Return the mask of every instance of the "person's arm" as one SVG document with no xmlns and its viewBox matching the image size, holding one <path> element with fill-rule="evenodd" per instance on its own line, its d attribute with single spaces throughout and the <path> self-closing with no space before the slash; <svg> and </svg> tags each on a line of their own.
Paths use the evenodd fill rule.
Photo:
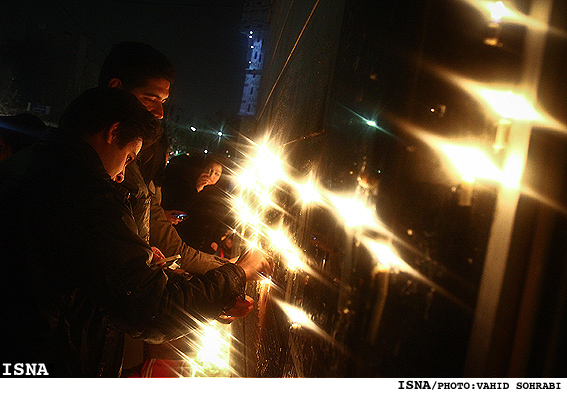
<svg viewBox="0 0 567 394">
<path fill-rule="evenodd" d="M 197 274 L 203 274 L 211 269 L 216 268 L 228 262 L 228 260 L 196 250 L 183 242 L 172 223 L 168 220 L 162 207 L 152 198 L 150 213 L 150 244 L 160 249 L 166 257 L 178 254 L 182 256 L 177 262 L 180 266 L 180 268 L 192 275 Z"/>
<path fill-rule="evenodd" d="M 81 272 L 84 272 L 83 282 L 93 298 L 115 325 L 135 337 L 140 337 L 153 342 L 159 342 L 173 339 L 187 332 L 194 324 L 195 319 L 213 319 L 234 306 L 238 297 L 244 297 L 246 279 L 251 279 L 255 268 L 261 269 L 262 262 L 255 258 L 242 260 L 239 265 L 228 263 L 209 271 L 203 275 L 195 276 L 189 279 L 183 275 L 171 275 L 167 277 L 160 267 L 150 267 L 152 252 L 150 248 L 133 230 L 133 218 L 127 208 L 116 201 L 106 196 L 89 202 L 75 225 L 84 230 L 79 240 L 84 251 Z"/>
</svg>

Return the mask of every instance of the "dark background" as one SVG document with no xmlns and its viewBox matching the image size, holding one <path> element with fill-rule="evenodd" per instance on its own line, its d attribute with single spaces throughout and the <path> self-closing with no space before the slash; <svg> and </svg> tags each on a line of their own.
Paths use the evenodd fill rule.
<svg viewBox="0 0 567 394">
<path fill-rule="evenodd" d="M 56 122 L 61 110 L 80 92 L 96 83 L 102 62 L 115 43 L 128 40 L 145 42 L 165 53 L 176 66 L 177 78 L 172 90 L 169 105 L 170 116 L 184 123 L 203 122 L 223 114 L 234 114 L 238 112 L 246 65 L 246 53 L 247 37 L 239 32 L 244 2 L 240 0 L 222 1 L 208 0 L 136 1 L 9 0 L 3 1 L 0 16 L 0 97 L 3 105 L 13 112 L 21 108 L 12 108 L 30 103 L 51 107 L 48 114 L 38 113 L 44 120 Z"/>
</svg>

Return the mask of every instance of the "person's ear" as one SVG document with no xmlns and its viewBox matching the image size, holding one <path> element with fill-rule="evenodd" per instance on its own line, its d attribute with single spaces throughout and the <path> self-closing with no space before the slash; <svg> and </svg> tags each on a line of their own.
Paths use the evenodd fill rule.
<svg viewBox="0 0 567 394">
<path fill-rule="evenodd" d="M 109 81 L 108 86 L 109 87 L 114 88 L 123 89 L 123 85 L 122 81 L 118 78 L 113 78 Z"/>
<path fill-rule="evenodd" d="M 110 144 L 117 139 L 117 129 L 120 122 L 114 122 L 104 133 L 104 138 L 107 143 Z"/>
</svg>

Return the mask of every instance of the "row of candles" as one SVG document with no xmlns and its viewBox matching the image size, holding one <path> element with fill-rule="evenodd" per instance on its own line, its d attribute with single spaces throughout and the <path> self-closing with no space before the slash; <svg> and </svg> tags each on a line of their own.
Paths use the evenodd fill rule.
<svg viewBox="0 0 567 394">
<path fill-rule="evenodd" d="M 291 303 L 291 287 L 299 272 L 316 276 L 316 265 L 293 240 L 297 235 L 283 227 L 283 222 L 275 223 L 267 218 L 268 213 L 275 210 L 285 214 L 284 208 L 273 201 L 272 195 L 283 183 L 293 190 L 302 206 L 317 205 L 334 213 L 347 229 L 351 229 L 356 242 L 368 249 L 376 262 L 373 276 L 378 286 L 369 336 L 370 342 L 375 342 L 388 292 L 389 275 L 393 271 L 405 271 L 429 284 L 434 288 L 447 296 L 452 297 L 401 259 L 393 243 L 412 249 L 389 231 L 379 219 L 374 206 L 355 192 L 351 196 L 338 195 L 317 185 L 314 174 L 302 182 L 292 178 L 284 169 L 281 153 L 270 148 L 268 141 L 258 145 L 253 143 L 254 152 L 234 175 L 238 181 L 236 193 L 228 197 L 239 220 L 235 230 L 248 246 L 260 248 L 278 256 L 285 264 L 286 270 L 284 300 L 273 300 L 288 316 L 291 327 L 308 329 L 333 343 L 332 338 L 315 324 L 309 316 L 298 306 Z M 564 133 L 567 128 L 541 112 L 521 94 L 516 94 L 508 87 L 483 86 L 456 76 L 445 70 L 437 71 L 484 103 L 489 111 L 497 116 L 495 139 L 491 152 L 474 141 L 454 141 L 436 136 L 413 125 L 401 122 L 397 125 L 433 148 L 446 160 L 448 173 L 454 176 L 459 188 L 459 205 L 472 205 L 474 184 L 479 180 L 488 180 L 504 187 L 519 190 L 526 159 L 507 151 L 503 160 L 497 161 L 499 153 L 506 151 L 512 122 L 521 122 L 541 125 Z M 201 349 L 202 358 L 228 370 L 227 328 L 222 328 L 226 335 L 221 338 L 214 329 L 205 326 Z M 258 282 L 258 313 L 261 320 L 270 296 L 270 290 L 274 285 L 269 277 Z M 503 11 L 501 1 L 492 12 L 499 12 L 498 23 L 505 17 L 510 18 L 512 14 Z M 374 126 L 376 121 L 364 119 L 367 125 Z M 378 235 L 374 237 L 363 235 L 369 233 Z"/>
</svg>

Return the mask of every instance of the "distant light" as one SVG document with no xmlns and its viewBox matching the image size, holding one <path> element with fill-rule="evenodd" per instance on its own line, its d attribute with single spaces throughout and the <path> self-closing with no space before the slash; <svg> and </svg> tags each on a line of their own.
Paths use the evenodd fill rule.
<svg viewBox="0 0 567 394">
<path fill-rule="evenodd" d="M 253 49 L 254 47 L 252 44 L 251 48 Z"/>
<path fill-rule="evenodd" d="M 250 31 L 249 34 L 253 34 L 253 31 Z"/>
<path fill-rule="evenodd" d="M 218 136 L 222 136 L 223 135 L 222 131 L 220 131 L 216 134 L 218 134 Z"/>
<path fill-rule="evenodd" d="M 253 38 L 253 36 L 251 35 L 249 35 L 249 38 Z"/>
<path fill-rule="evenodd" d="M 205 148 L 204 153 L 207 154 L 208 152 L 207 148 L 206 150 Z"/>
<path fill-rule="evenodd" d="M 197 130 L 194 126 L 191 126 L 190 129 L 193 133 L 194 132 Z"/>
<path fill-rule="evenodd" d="M 366 124 L 369 126 L 373 127 L 377 127 L 377 123 L 373 120 L 366 120 Z"/>
</svg>

